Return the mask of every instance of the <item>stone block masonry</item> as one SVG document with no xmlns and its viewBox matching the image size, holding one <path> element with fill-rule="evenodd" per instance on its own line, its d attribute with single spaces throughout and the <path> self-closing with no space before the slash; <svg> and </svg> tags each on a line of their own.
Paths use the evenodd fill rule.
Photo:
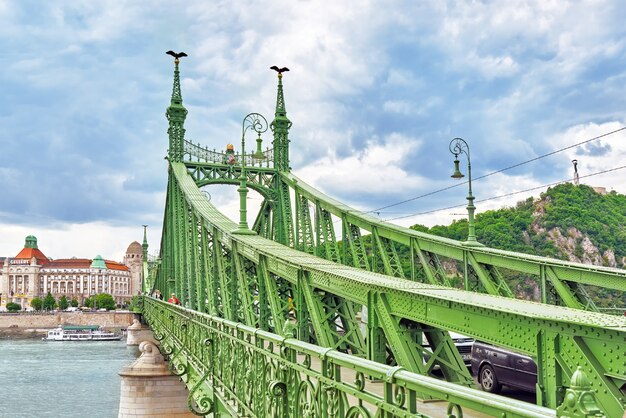
<svg viewBox="0 0 626 418">
<path fill-rule="evenodd" d="M 187 389 L 180 379 L 169 371 L 162 355 L 156 345 L 149 341 L 145 341 L 139 344 L 139 350 L 143 353 L 136 361 L 123 369 L 120 375 L 122 377 L 119 413 L 118 418 L 153 417 L 191 417 L 196 416 L 189 411 L 187 402 L 188 394 Z"/>
</svg>

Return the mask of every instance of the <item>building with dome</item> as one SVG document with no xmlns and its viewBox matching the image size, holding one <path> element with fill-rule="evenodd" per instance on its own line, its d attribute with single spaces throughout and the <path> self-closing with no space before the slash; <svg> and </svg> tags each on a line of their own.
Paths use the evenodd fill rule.
<svg viewBox="0 0 626 418">
<path fill-rule="evenodd" d="M 129 245 L 123 263 L 103 259 L 99 254 L 92 259 L 71 258 L 51 260 L 37 246 L 37 238 L 31 235 L 26 237 L 24 248 L 14 257 L 0 257 L 0 310 L 4 310 L 8 302 L 18 303 L 25 309 L 30 308 L 30 301 L 35 297 L 44 298 L 49 291 L 57 300 L 64 295 L 70 300 L 75 299 L 82 305 L 85 299 L 100 293 L 110 293 L 119 305 L 130 302 L 133 296 L 141 293 L 142 265 L 148 246 L 144 229 L 144 241 L 143 245 L 135 241 Z"/>
</svg>

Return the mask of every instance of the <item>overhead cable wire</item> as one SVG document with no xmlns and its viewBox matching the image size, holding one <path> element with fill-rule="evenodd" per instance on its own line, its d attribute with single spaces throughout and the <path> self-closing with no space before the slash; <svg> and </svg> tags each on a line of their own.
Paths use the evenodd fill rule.
<svg viewBox="0 0 626 418">
<path fill-rule="evenodd" d="M 479 200 L 475 200 L 475 203 L 485 202 L 490 200 L 494 200 L 536 190 L 572 181 L 575 179 L 571 178 L 555 182 L 519 191 L 512 192 Z M 465 204 L 458 205 L 455 205 L 417 213 L 386 219 L 382 220 L 385 222 L 413 217 L 437 212 L 445 210 L 448 210 L 465 206 Z M 626 168 L 626 165 L 594 173 L 578 177 L 581 179 L 620 170 Z"/>
<path fill-rule="evenodd" d="M 544 158 L 579 146 L 617 133 L 626 130 L 626 125 L 624 127 L 608 132 L 572 145 L 562 148 L 553 151 L 513 165 L 503 168 L 472 179 L 474 181 L 482 179 L 502 172 L 507 171 Z M 362 212 L 362 214 L 375 213 L 385 209 L 403 204 L 438 193 L 467 184 L 468 180 L 433 191 L 411 198 L 371 210 Z"/>
</svg>

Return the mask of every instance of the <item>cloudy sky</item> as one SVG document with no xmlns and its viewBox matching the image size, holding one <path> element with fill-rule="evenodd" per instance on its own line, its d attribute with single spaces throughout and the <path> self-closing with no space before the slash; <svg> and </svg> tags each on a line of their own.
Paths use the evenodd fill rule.
<svg viewBox="0 0 626 418">
<path fill-rule="evenodd" d="M 288 116 L 294 122 L 290 134 L 293 173 L 334 198 L 402 225 L 446 223 L 464 216 L 464 207 L 434 211 L 465 203 L 466 185 L 381 210 L 376 209 L 454 185 L 449 141 L 462 136 L 471 146 L 472 175 L 476 178 L 624 127 L 626 123 L 626 11 L 620 1 L 358 1 L 95 1 L 0 1 L 0 82 L 2 86 L 0 149 L 0 256 L 14 256 L 21 249 L 26 235 L 35 234 L 44 253 L 54 258 L 102 256 L 120 260 L 129 242 L 142 239 L 142 224 L 148 224 L 151 252 L 159 246 L 166 180 L 167 121 L 163 115 L 170 98 L 173 64 L 165 50 L 185 51 L 189 55 L 181 64 L 184 103 L 189 111 L 186 124 L 188 139 L 222 150 L 229 141 L 238 145 L 242 119 L 248 112 L 259 112 L 271 119 L 275 102 L 276 76 L 268 67 L 277 65 L 291 68 L 284 78 Z M 478 211 L 504 206 L 541 191 L 540 186 L 572 177 L 572 158 L 578 158 L 581 177 L 625 165 L 626 131 L 622 131 L 474 182 Z M 626 169 L 581 179 L 583 183 L 626 193 Z M 209 189 L 213 202 L 235 218 L 237 209 L 234 188 Z M 501 199 L 481 200 L 531 188 L 538 190 Z"/>
</svg>

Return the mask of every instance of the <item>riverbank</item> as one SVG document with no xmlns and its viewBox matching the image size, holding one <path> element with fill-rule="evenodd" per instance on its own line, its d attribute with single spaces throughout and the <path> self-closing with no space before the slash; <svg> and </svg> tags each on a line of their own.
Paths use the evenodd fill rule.
<svg viewBox="0 0 626 418">
<path fill-rule="evenodd" d="M 133 319 L 138 315 L 127 311 L 121 312 L 111 311 L 109 312 L 52 312 L 48 313 L 38 312 L 0 313 L 0 339 L 33 339 L 40 338 L 47 333 L 49 329 L 56 328 L 65 325 L 98 325 L 104 328 L 114 331 L 125 329 L 133 323 Z"/>
</svg>

